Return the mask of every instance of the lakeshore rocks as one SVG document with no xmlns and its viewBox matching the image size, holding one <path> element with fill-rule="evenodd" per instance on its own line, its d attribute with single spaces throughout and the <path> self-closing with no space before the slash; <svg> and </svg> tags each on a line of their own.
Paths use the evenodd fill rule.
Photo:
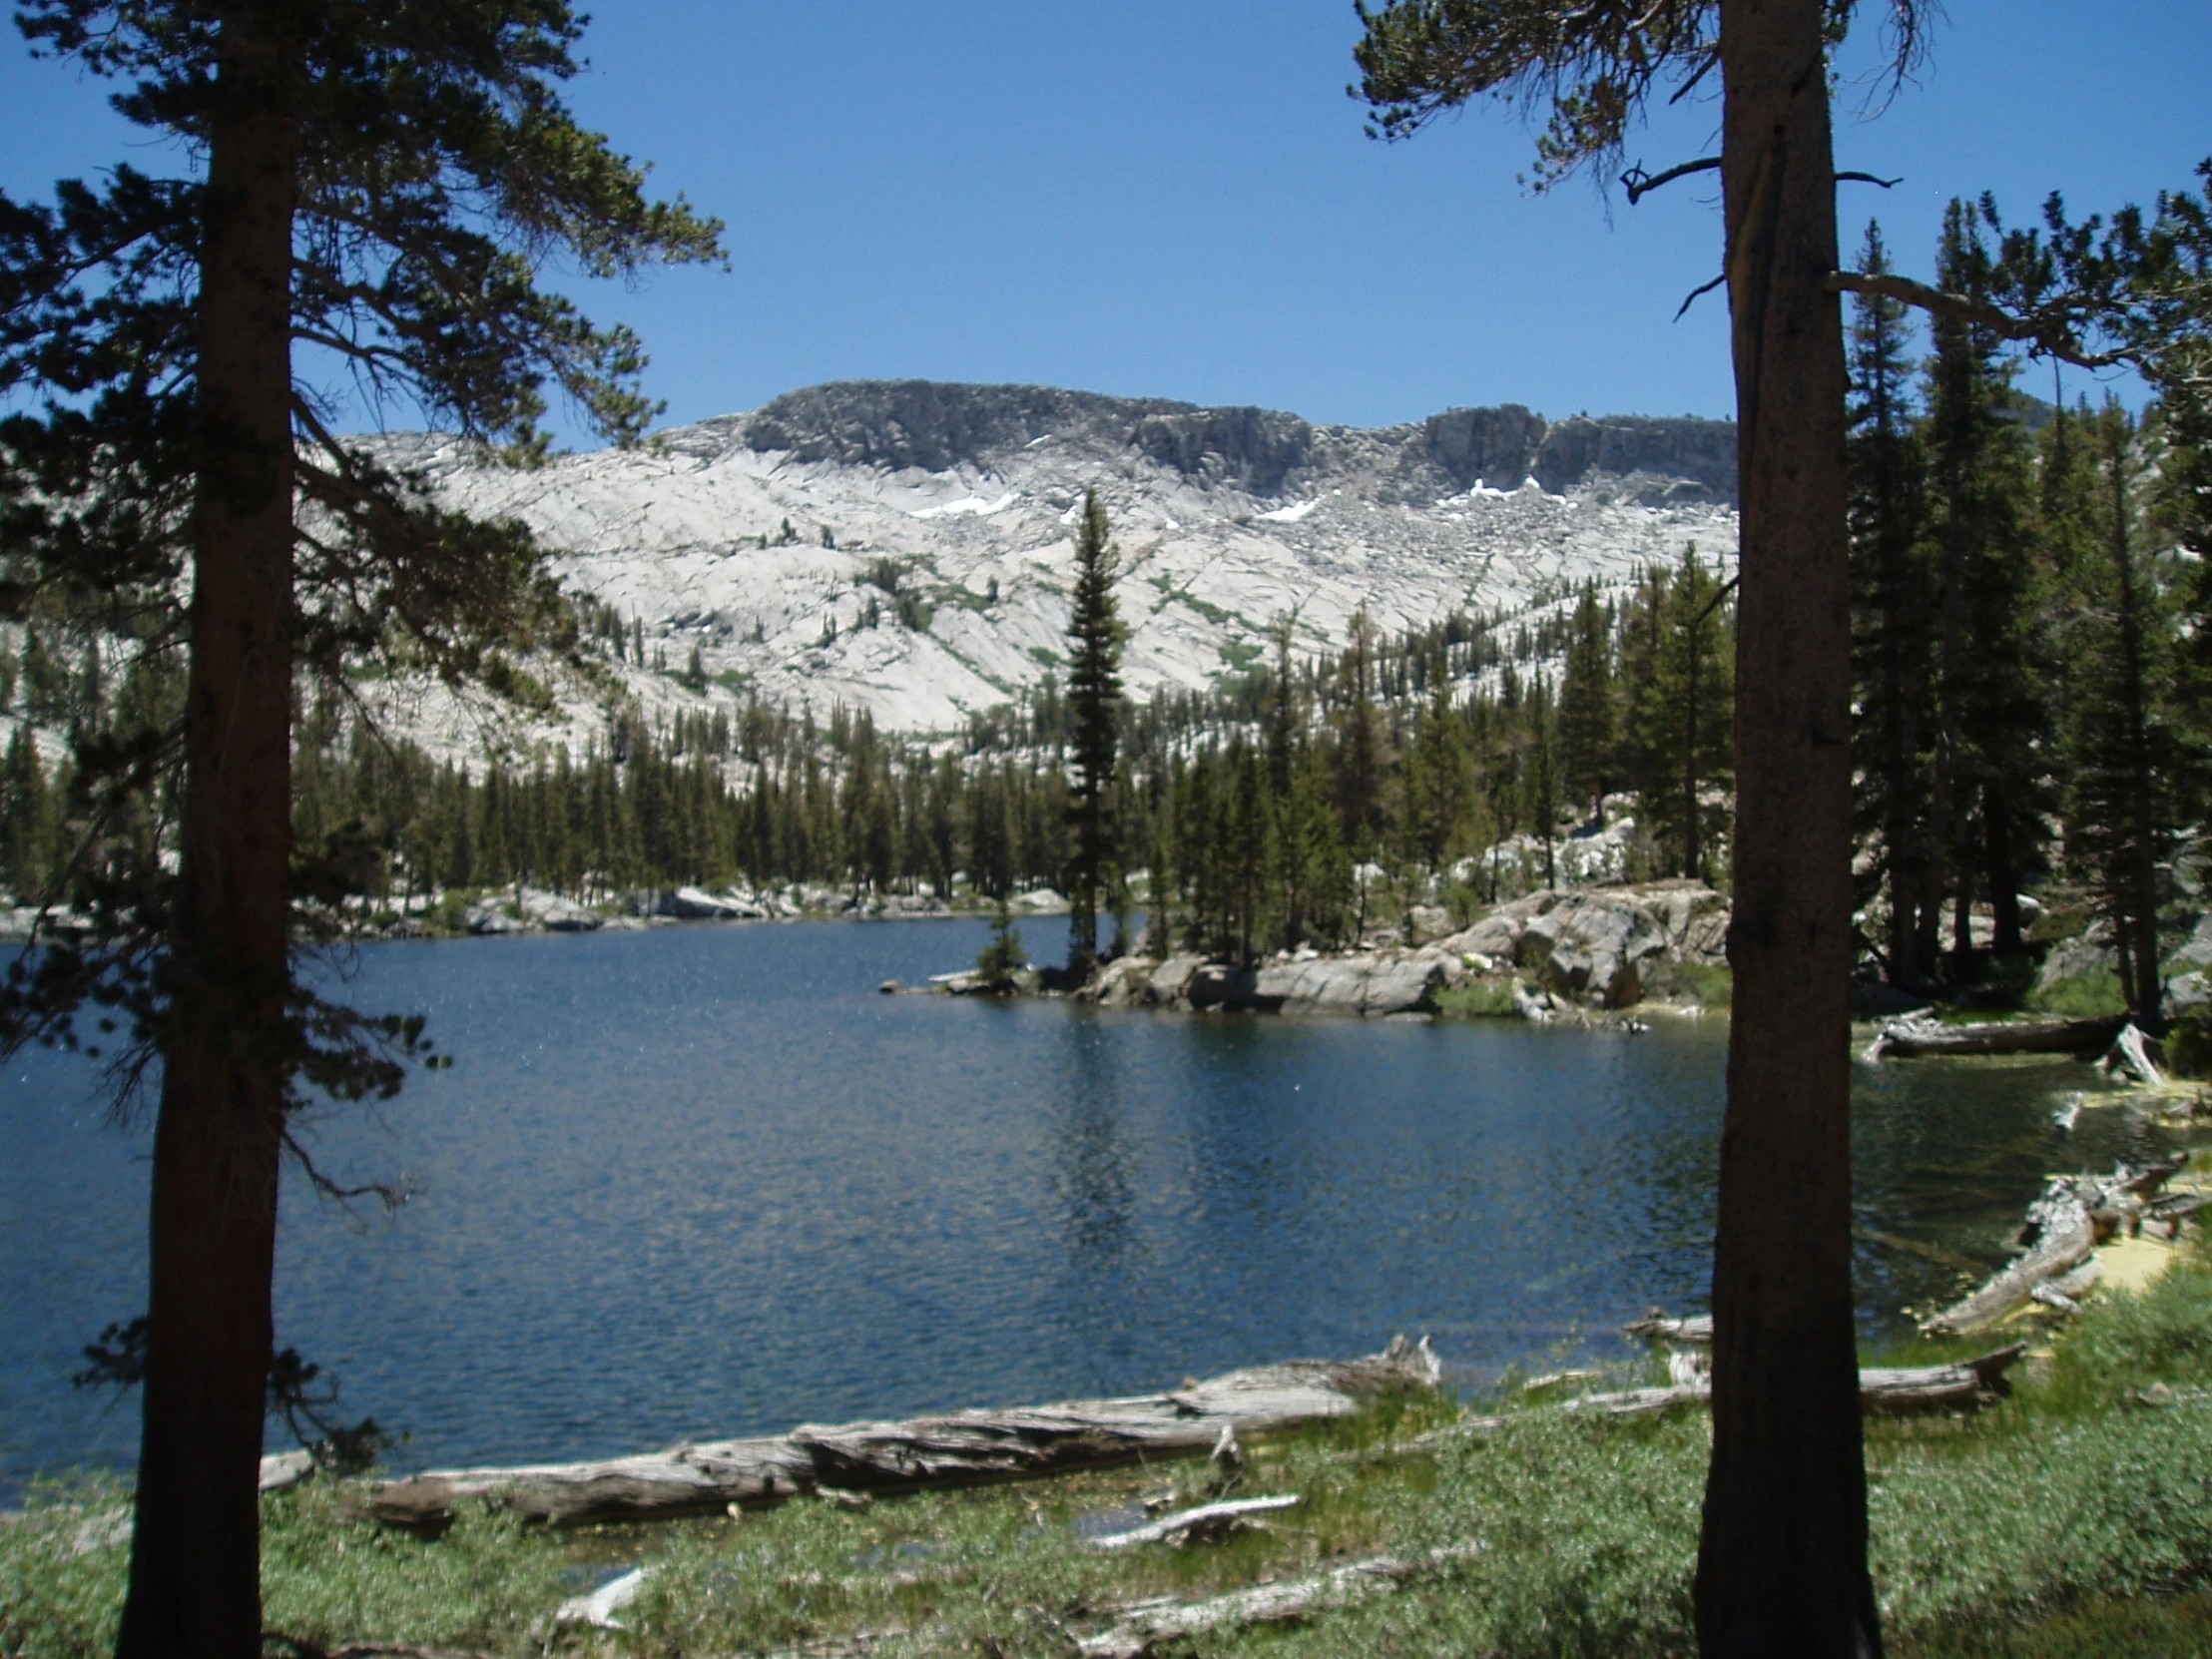
<svg viewBox="0 0 2212 1659">
<path fill-rule="evenodd" d="M 688 920 L 709 919 L 716 920 L 764 919 L 769 913 L 758 901 L 735 894 L 713 894 L 695 886 L 682 886 L 659 894 L 653 913 Z"/>
<path fill-rule="evenodd" d="M 1671 965 L 1717 966 L 1724 963 L 1729 906 L 1725 897 L 1696 881 L 1674 880 L 1627 887 L 1537 892 L 1505 905 L 1439 944 L 1444 951 L 1511 964 L 1527 971 L 1539 990 L 1561 997 L 1619 1009 L 1667 986 Z"/>
<path fill-rule="evenodd" d="M 1440 948 L 1426 947 L 1269 964 L 1257 974 L 1253 992 L 1256 1005 L 1287 1013 L 1312 1014 L 1339 1013 L 1375 1017 L 1433 1011 L 1436 992 L 1463 983 L 1469 971 L 1456 953 Z"/>
<path fill-rule="evenodd" d="M 1329 955 L 1310 953 L 1253 967 L 1213 962 L 1195 954 L 1179 954 L 1161 962 L 1149 957 L 1124 957 L 1104 965 L 1075 997 L 1110 1007 L 1156 1007 L 1187 1011 L 1266 1012 L 1293 1014 L 1334 1014 L 1376 1017 L 1433 1011 L 1435 993 L 1465 981 L 1469 971 L 1457 955 L 1435 947 Z"/>
</svg>

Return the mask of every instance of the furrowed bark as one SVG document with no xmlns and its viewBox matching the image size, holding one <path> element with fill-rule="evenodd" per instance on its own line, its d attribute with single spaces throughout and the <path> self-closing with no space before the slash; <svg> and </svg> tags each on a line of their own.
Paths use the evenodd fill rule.
<svg viewBox="0 0 2212 1659">
<path fill-rule="evenodd" d="M 1701 1652 L 1730 1659 L 1855 1659 L 1882 1651 L 1866 1551 L 1865 1480 L 1849 1258 L 1850 661 L 1844 359 L 1839 304 L 1827 281 L 1838 256 L 1822 0 L 1722 0 L 1724 187 L 1741 479 L 1735 905 L 1729 952 L 1735 980 L 1714 1279 L 1714 1441 L 1694 1595 Z"/>
<path fill-rule="evenodd" d="M 271 1303 L 283 1085 L 278 1050 L 286 969 L 290 818 L 289 718 L 293 467 L 290 430 L 289 285 L 298 138 L 289 106 L 288 48 L 243 7 L 222 23 L 219 111 L 209 133 L 209 197 L 198 305 L 200 466 L 194 512 L 194 576 L 181 876 L 172 931 L 174 1005 L 156 1133 L 150 1232 L 150 1338 L 131 1573 L 117 1649 L 121 1659 L 256 1659 L 261 1651 L 258 1482 L 273 1328 Z"/>
</svg>

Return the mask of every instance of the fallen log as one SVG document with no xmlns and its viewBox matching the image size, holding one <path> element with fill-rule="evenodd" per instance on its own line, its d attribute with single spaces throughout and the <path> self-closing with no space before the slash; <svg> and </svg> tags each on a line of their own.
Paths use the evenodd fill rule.
<svg viewBox="0 0 2212 1659">
<path fill-rule="evenodd" d="M 2146 1214 L 2161 1216 L 2159 1189 L 2187 1163 L 2186 1154 L 2138 1169 L 2119 1164 L 2108 1178 L 2089 1175 L 2053 1178 L 2029 1208 L 2021 1240 L 2027 1252 L 1959 1302 L 1923 1322 L 1923 1329 L 1936 1334 L 1961 1334 L 1994 1321 L 2038 1297 L 2039 1288 L 2052 1281 L 2056 1292 L 2070 1302 L 2094 1280 L 2082 1280 L 2078 1290 L 2068 1289 L 2063 1278 L 2090 1258 L 2097 1244 L 2117 1231 L 2138 1225 Z"/>
<path fill-rule="evenodd" d="M 2089 1209 L 2066 1181 L 2055 1181 L 2038 1204 L 2045 1210 L 2039 1237 L 2027 1253 L 1963 1299 L 1923 1322 L 1923 1329 L 1933 1334 L 1959 1335 L 2002 1318 L 2029 1300 L 2037 1286 L 2074 1268 L 2094 1253 L 2098 1234 Z"/>
<path fill-rule="evenodd" d="M 1220 1537 L 1246 1523 L 1247 1516 L 1294 1507 L 1302 1500 L 1296 1493 L 1212 1503 L 1169 1514 L 1125 1531 L 1098 1536 L 1088 1540 L 1091 1547 L 1105 1550 L 1122 1549 L 1146 1543 Z"/>
<path fill-rule="evenodd" d="M 1863 1410 L 1885 1414 L 1897 1414 L 1973 1405 L 1999 1390 L 2002 1374 L 2025 1354 L 2025 1344 L 2015 1344 L 1968 1361 L 1919 1368 L 1863 1368 L 1859 1375 Z M 1666 1385 L 1579 1396 L 1562 1407 L 1565 1411 L 1627 1417 L 1658 1414 L 1684 1405 L 1710 1403 L 1711 1380 L 1701 1375 Z"/>
<path fill-rule="evenodd" d="M 2150 1051 L 2152 1042 L 2130 1022 L 2118 1032 L 2101 1062 L 2102 1068 L 2107 1075 L 2122 1071 L 2133 1081 L 2156 1088 L 2163 1086 L 2164 1079 L 2156 1059 Z"/>
<path fill-rule="evenodd" d="M 1624 1333 L 1633 1338 L 1709 1345 L 1713 1339 L 1713 1321 L 1711 1315 L 1671 1318 L 1658 1309 L 1654 1309 L 1646 1316 L 1623 1327 Z"/>
<path fill-rule="evenodd" d="M 2001 1376 L 2026 1354 L 2026 1344 L 2020 1342 L 1964 1362 L 1922 1368 L 1863 1368 L 1859 1376 L 1863 1410 L 1888 1414 L 1970 1406 L 2001 1390 Z"/>
<path fill-rule="evenodd" d="M 2109 1049 L 2127 1022 L 2117 1017 L 2075 1020 L 1988 1021 L 1952 1024 L 1923 1019 L 1896 1020 L 1885 1024 L 1865 1053 L 1868 1060 L 1930 1056 L 2040 1053 L 2099 1054 Z"/>
<path fill-rule="evenodd" d="M 1228 1427 L 1241 1438 L 1351 1414 L 1377 1396 L 1434 1389 L 1441 1370 L 1428 1344 L 1398 1337 L 1382 1354 L 1349 1362 L 1305 1362 L 1239 1371 L 1172 1392 L 1002 1410 L 974 1410 L 908 1420 L 802 1426 L 783 1436 L 706 1442 L 605 1461 L 431 1471 L 382 1484 L 367 1505 L 377 1519 L 417 1531 L 442 1531 L 465 1499 L 485 1500 L 532 1522 L 566 1525 L 711 1513 L 733 1506 L 761 1509 L 825 1487 L 859 1492 L 895 1492 L 1042 1476 L 1150 1459 L 1208 1455 Z"/>
<path fill-rule="evenodd" d="M 1251 1587 L 1201 1601 L 1185 1603 L 1162 1597 L 1119 1609 L 1119 1621 L 1109 1629 L 1076 1640 L 1081 1659 L 1144 1659 L 1162 1646 L 1205 1633 L 1302 1620 L 1321 1612 L 1344 1608 L 1379 1593 L 1386 1593 L 1414 1579 L 1475 1557 L 1479 1544 L 1442 1547 L 1414 1557 L 1380 1555 L 1348 1563 L 1313 1577 Z"/>
</svg>

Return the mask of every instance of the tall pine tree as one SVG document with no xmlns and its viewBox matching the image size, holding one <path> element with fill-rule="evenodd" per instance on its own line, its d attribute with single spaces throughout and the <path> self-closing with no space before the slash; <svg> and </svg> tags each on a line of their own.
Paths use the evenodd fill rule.
<svg viewBox="0 0 2212 1659">
<path fill-rule="evenodd" d="M 38 565 L 37 587 L 130 598 L 151 618 L 189 592 L 189 610 L 147 636 L 190 643 L 182 730 L 119 734 L 82 754 L 89 823 L 105 822 L 181 756 L 180 870 L 145 867 L 109 878 L 94 940 L 46 954 L 32 983 L 8 988 L 5 1040 L 66 1033 L 88 989 L 123 1001 L 137 1042 L 160 1055 L 161 1096 L 154 1136 L 149 1318 L 132 1562 L 119 1654 L 244 1659 L 261 1652 L 257 1474 L 274 1347 L 271 1294 L 278 1180 L 290 1113 L 306 1096 L 390 1093 L 419 1041 L 419 1021 L 365 1018 L 293 978 L 292 937 L 345 896 L 344 865 L 292 835 L 290 750 L 296 676 L 342 677 L 360 657 L 393 647 L 448 678 L 541 706 L 515 655 L 525 645 L 560 646 L 564 612 L 519 529 L 460 519 L 333 427 L 322 391 L 336 365 L 465 435 L 537 456 L 547 379 L 613 438 L 637 437 L 652 411 L 633 383 L 644 359 L 627 331 L 598 329 L 536 279 L 542 259 L 564 251 L 597 276 L 716 255 L 716 228 L 644 197 L 641 171 L 573 121 L 559 99 L 580 25 L 561 0 L 24 0 L 17 19 L 34 47 L 120 84 L 116 108 L 155 137 L 138 155 L 182 162 L 170 178 L 122 164 L 99 186 L 65 182 L 51 206 L 0 205 L 0 385 L 48 396 L 0 426 L 13 550 Z"/>
<path fill-rule="evenodd" d="M 1068 759 L 1073 771 L 1068 812 L 1073 842 L 1067 877 L 1070 906 L 1069 974 L 1076 979 L 1087 978 L 1095 958 L 1100 889 L 1118 881 L 1119 871 L 1107 867 L 1116 836 L 1109 812 L 1122 710 L 1120 670 L 1123 635 L 1113 591 L 1118 572 L 1118 553 L 1111 540 L 1107 514 L 1094 489 L 1086 492 L 1074 546 L 1074 579 L 1067 636 L 1069 643 L 1068 721 L 1071 728 Z"/>
</svg>

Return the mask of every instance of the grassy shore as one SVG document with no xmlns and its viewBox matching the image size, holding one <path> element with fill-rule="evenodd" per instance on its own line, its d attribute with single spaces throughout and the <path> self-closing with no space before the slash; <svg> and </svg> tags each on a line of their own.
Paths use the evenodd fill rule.
<svg viewBox="0 0 2212 1659">
<path fill-rule="evenodd" d="M 265 1499 L 267 1613 L 273 1630 L 326 1649 L 365 1639 L 491 1654 L 717 1655 L 849 1652 L 1066 1658 L 1073 1638 L 1115 1623 L 1114 1607 L 1145 1596 L 1200 1598 L 1264 1581 L 1292 1582 L 1349 1559 L 1478 1545 L 1401 1587 L 1285 1627 L 1218 1631 L 1174 1648 L 1194 1654 L 1559 1656 L 1690 1654 L 1689 1585 L 1709 1427 L 1703 1412 L 1612 1424 L 1544 1408 L 1542 1396 L 1507 1390 L 1499 1427 L 1404 1443 L 1461 1419 L 1455 1404 L 1428 1399 L 1252 1450 L 1239 1495 L 1301 1494 L 1268 1528 L 1214 1543 L 1100 1552 L 1081 1531 L 1141 1517 L 1145 1499 L 1202 1499 L 1203 1466 L 1183 1464 L 876 1502 L 852 1511 L 818 1499 L 741 1517 L 548 1533 L 478 1508 L 433 1541 L 358 1519 L 356 1493 L 327 1481 Z M 1874 1565 L 1893 1653 L 1958 1659 L 2111 1652 L 2212 1653 L 2212 1266 L 2191 1249 L 2143 1294 L 2105 1294 L 2026 1371 L 2010 1398 L 1977 1413 L 1870 1424 Z M 122 1592 L 126 1557 L 114 1523 L 127 1493 L 110 1478 L 45 1487 L 0 1535 L 0 1654 L 45 1659 L 107 1652 Z M 618 1631 L 552 1623 L 560 1602 L 638 1564 L 654 1569 Z"/>
</svg>

